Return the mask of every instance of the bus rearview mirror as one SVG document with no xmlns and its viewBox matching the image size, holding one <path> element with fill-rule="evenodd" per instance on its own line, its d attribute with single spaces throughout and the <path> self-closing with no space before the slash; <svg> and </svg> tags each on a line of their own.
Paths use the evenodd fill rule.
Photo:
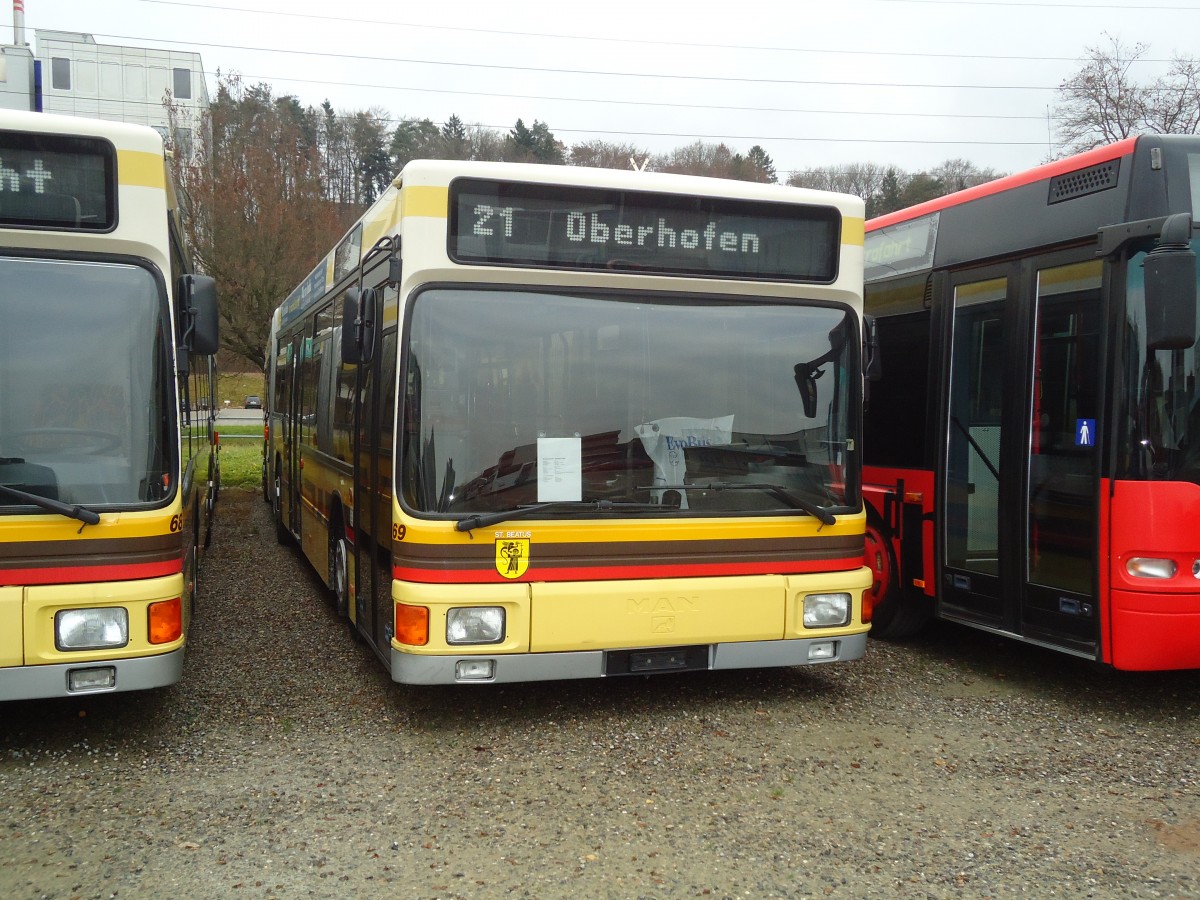
<svg viewBox="0 0 1200 900">
<path fill-rule="evenodd" d="M 219 350 L 219 318 L 215 280 L 210 276 L 191 274 L 181 276 L 178 293 L 183 301 L 184 320 L 182 326 L 184 333 L 184 345 L 189 351 L 201 355 L 213 355 Z"/>
<path fill-rule="evenodd" d="M 1163 225 L 1159 244 L 1144 260 L 1147 343 L 1150 350 L 1181 350 L 1191 348 L 1196 340 L 1197 271 L 1195 253 L 1189 245 L 1192 228 L 1191 215 L 1186 213 L 1170 216 Z"/>
<path fill-rule="evenodd" d="M 348 288 L 343 300 L 341 343 L 343 364 L 369 363 L 372 359 L 375 341 L 377 294 L 373 288 L 358 289 Z"/>
</svg>

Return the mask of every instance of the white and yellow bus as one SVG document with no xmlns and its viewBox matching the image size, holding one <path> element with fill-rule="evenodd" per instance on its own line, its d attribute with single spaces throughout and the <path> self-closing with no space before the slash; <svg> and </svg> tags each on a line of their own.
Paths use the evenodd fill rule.
<svg viewBox="0 0 1200 900">
<path fill-rule="evenodd" d="M 282 304 L 270 353 L 269 475 L 278 538 L 296 542 L 329 586 L 335 604 L 399 682 L 428 684 L 508 682 L 834 662 L 861 657 L 866 643 L 864 540 L 859 441 L 863 378 L 862 305 L 863 204 L 859 198 L 769 185 L 636 172 L 509 164 L 414 161 Z"/>
<path fill-rule="evenodd" d="M 213 425 L 212 357 L 218 338 L 213 280 L 189 272 L 162 140 L 151 128 L 77 118 L 0 110 L 0 474 L 0 701 L 160 687 L 179 680 L 200 558 L 208 532 L 220 477 Z"/>
</svg>

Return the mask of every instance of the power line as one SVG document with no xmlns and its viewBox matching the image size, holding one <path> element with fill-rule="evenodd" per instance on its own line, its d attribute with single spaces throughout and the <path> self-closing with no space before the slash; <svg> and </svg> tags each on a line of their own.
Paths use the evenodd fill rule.
<svg viewBox="0 0 1200 900">
<path fill-rule="evenodd" d="M 1200 7 L 1194 6 L 1180 6 L 1129 4 L 1096 4 L 1091 2 L 1075 3 L 1047 2 L 1014 2 L 1014 0 L 866 0 L 866 2 L 887 3 L 899 3 L 960 6 L 996 6 L 1035 9 L 1050 8 L 1072 9 L 1090 13 L 1097 10 L 1169 11 L 1198 12 Z"/>
<path fill-rule="evenodd" d="M 312 13 L 188 2 L 184 0 L 137 0 L 141 2 L 158 5 L 274 16 L 292 19 L 306 19 L 354 24 L 477 34 L 492 36 L 542 38 L 556 41 L 569 40 L 696 49 L 864 56 L 884 56 L 914 58 L 1070 62 L 1079 62 L 1078 57 L 956 53 L 934 53 L 894 50 L 869 50 L 732 44 L 677 41 L 628 37 L 607 37 L 562 33 L 491 29 L 321 15 Z M 1089 3 L 1086 8 L 1135 9 L 1184 9 L 1180 7 L 1118 6 L 1097 7 Z M 1168 63 L 1173 60 L 1143 58 L 1134 61 L 1144 63 Z M 1054 4 L 995 3 L 990 5 L 1045 6 Z M 922 0 L 896 0 L 896 2 L 922 2 Z M 887 0 L 866 0 L 866 2 L 887 2 Z M 1072 9 L 1072 4 L 1058 4 Z M 989 5 L 981 3 L 965 5 Z"/>
<path fill-rule="evenodd" d="M 686 138 L 706 140 L 736 140 L 760 142 L 767 141 L 825 143 L 915 144 L 928 145 L 1000 146 L 1044 146 L 1044 140 L 1026 141 L 993 141 L 913 139 L 866 138 L 827 136 L 805 136 L 801 137 L 781 136 L 759 136 L 712 134 L 692 134 L 653 132 L 635 132 L 627 131 L 620 134 L 642 137 Z M 611 134 L 615 132 L 557 127 L 552 129 L 552 133 L 591 134 Z M 510 126 L 478 126 L 483 128 L 505 129 Z"/>
<path fill-rule="evenodd" d="M 1044 121 L 1045 116 L 971 114 L 967 113 L 938 113 L 883 111 L 865 111 L 733 106 L 544 96 L 411 88 L 388 86 L 377 86 L 386 89 L 416 92 L 555 101 L 575 103 L 602 103 L 694 109 L 822 115 L 836 115 L 982 119 Z M 119 104 L 125 106 L 164 108 L 163 99 L 136 100 L 125 98 L 119 100 L 85 97 L 73 93 L 69 99 L 74 103 Z M 374 85 L 281 77 L 275 81 L 311 83 L 349 87 L 378 87 Z M 654 132 L 621 132 L 610 130 L 593 130 L 598 134 L 642 134 L 661 137 L 688 136 Z M 377 120 L 392 125 L 397 125 L 414 117 L 398 116 L 389 112 L 386 116 L 374 116 Z M 1020 142 L 978 140 L 952 142 L 985 145 L 1025 144 Z M 359 112 L 346 114 L 334 113 L 333 118 L 343 121 L 354 121 Z M 845 140 L 870 143 L 887 143 L 886 139 L 864 138 L 858 139 L 850 138 Z M 556 132 L 588 133 L 587 129 L 554 128 Z M 497 126 L 471 123 L 468 127 L 507 129 L 509 125 Z M 804 137 L 800 138 L 778 138 L 782 140 L 835 140 L 831 138 Z M 269 79 L 275 76 L 246 74 L 244 79 Z M 749 136 L 724 136 L 728 139 L 759 140 Z M 913 143 L 939 143 L 935 141 L 914 140 Z M 279 95 L 275 101 L 289 95 Z M 706 135 L 689 135 L 693 137 L 706 137 Z M 206 77 L 214 73 L 203 72 Z M 769 141 L 777 138 L 762 138 Z"/>
<path fill-rule="evenodd" d="M 840 81 L 809 79 L 772 79 L 613 71 L 524 66 L 391 57 L 368 56 L 356 54 L 274 48 L 178 40 L 173 38 L 160 39 L 137 36 L 102 33 L 98 35 L 113 40 L 144 41 L 214 49 L 285 54 L 353 60 L 359 62 L 381 62 L 469 69 L 528 72 L 551 75 L 575 75 L 636 78 L 695 82 L 700 81 L 740 84 L 888 88 L 954 90 L 1023 91 L 1058 91 L 1058 86 L 988 84 L 950 84 Z"/>
<path fill-rule="evenodd" d="M 499 97 L 511 99 L 580 103 L 598 103 L 620 105 L 662 107 L 705 110 L 834 115 L 861 115 L 866 116 L 982 119 L 1044 121 L 1043 115 L 1010 115 L 959 113 L 937 113 L 890 111 L 859 111 L 840 109 L 808 109 L 777 107 L 761 107 L 632 100 L 604 98 L 567 97 L 429 88 L 416 88 L 401 86 L 331 81 L 327 79 L 309 79 L 278 76 L 243 74 L 243 79 L 266 79 L 278 82 L 290 82 L 418 93 L 443 94 L 477 97 Z M 147 0 L 154 3 L 160 0 Z"/>
</svg>

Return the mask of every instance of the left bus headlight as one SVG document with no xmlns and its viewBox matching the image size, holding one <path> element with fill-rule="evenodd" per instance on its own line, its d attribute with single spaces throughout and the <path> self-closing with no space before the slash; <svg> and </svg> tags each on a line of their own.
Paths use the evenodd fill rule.
<svg viewBox="0 0 1200 900">
<path fill-rule="evenodd" d="M 503 642 L 505 635 L 505 610 L 501 607 L 464 607 L 450 609 L 447 614 L 446 627 L 446 640 L 448 644 L 456 645 L 469 644 L 489 644 Z"/>
<path fill-rule="evenodd" d="M 94 650 L 124 647 L 128 642 L 129 632 L 127 610 L 120 607 L 62 610 L 55 614 L 55 633 L 56 645 L 59 650 Z"/>
<path fill-rule="evenodd" d="M 805 628 L 823 628 L 843 626 L 849 624 L 852 605 L 851 595 L 847 592 L 807 594 L 803 602 L 803 623 Z"/>
</svg>

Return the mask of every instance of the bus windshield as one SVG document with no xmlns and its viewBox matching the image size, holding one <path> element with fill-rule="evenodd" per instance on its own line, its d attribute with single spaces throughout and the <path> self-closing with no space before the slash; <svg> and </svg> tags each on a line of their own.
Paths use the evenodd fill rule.
<svg viewBox="0 0 1200 900">
<path fill-rule="evenodd" d="M 397 477 L 406 506 L 418 513 L 462 514 L 508 510 L 535 503 L 552 503 L 553 516 L 588 507 L 621 514 L 666 508 L 700 515 L 856 507 L 858 486 L 851 461 L 858 426 L 856 368 L 856 323 L 848 308 L 737 298 L 430 288 L 415 297 L 400 408 L 402 440 Z"/>
<path fill-rule="evenodd" d="M 1197 382 L 1197 346 L 1182 350 L 1148 350 L 1140 337 L 1145 331 L 1144 272 L 1145 250 L 1133 255 L 1128 265 L 1127 304 L 1129 317 L 1125 331 L 1131 363 L 1126 373 L 1128 394 L 1133 400 L 1129 406 L 1127 419 L 1128 437 L 1123 443 L 1122 468 L 1128 477 L 1156 480 L 1179 480 L 1200 483 L 1200 386 Z M 1192 249 L 1200 254 L 1200 239 L 1192 238 Z"/>
<path fill-rule="evenodd" d="M 0 322 L 0 449 L 0 483 L 27 493 L 67 503 L 96 507 L 156 503 L 170 493 L 169 415 L 163 381 L 167 348 L 164 337 L 162 288 L 148 269 L 133 265 L 0 256 Z M 11 494 L 0 493 L 0 508 L 31 509 Z"/>
</svg>

